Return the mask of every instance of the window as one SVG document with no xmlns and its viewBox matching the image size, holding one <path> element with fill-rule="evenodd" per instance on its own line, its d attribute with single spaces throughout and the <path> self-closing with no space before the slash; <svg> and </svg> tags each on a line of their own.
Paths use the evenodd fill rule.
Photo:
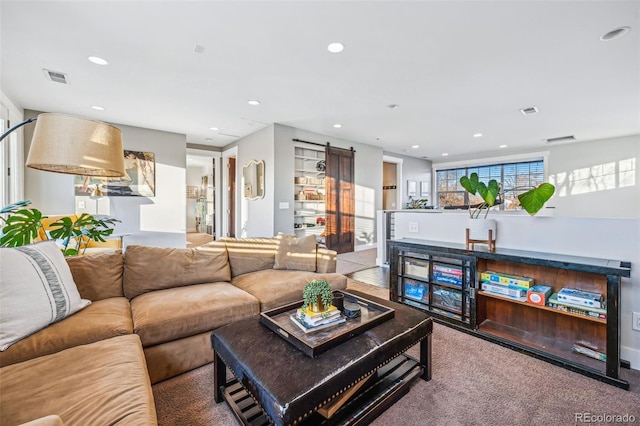
<svg viewBox="0 0 640 426">
<path fill-rule="evenodd" d="M 436 171 L 438 203 L 440 207 L 459 207 L 464 208 L 469 205 L 477 204 L 483 201 L 480 197 L 469 194 L 459 183 L 460 177 L 474 173 L 478 174 L 480 181 L 487 183 L 490 179 L 495 179 L 500 186 L 501 190 L 500 198 L 503 202 L 496 207 L 500 210 L 521 210 L 517 195 L 543 183 L 544 179 L 544 164 L 542 159 L 534 161 L 465 167 Z"/>
</svg>

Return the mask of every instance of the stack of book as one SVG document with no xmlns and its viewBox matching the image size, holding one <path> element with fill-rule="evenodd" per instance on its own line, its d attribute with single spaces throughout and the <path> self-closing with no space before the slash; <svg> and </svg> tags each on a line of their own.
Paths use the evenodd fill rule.
<svg viewBox="0 0 640 426">
<path fill-rule="evenodd" d="M 314 333 L 346 322 L 346 317 L 335 306 L 331 305 L 325 312 L 314 312 L 309 309 L 297 309 L 296 313 L 291 315 L 290 317 L 293 323 L 306 333 Z"/>
<path fill-rule="evenodd" d="M 527 301 L 527 291 L 534 286 L 534 279 L 532 278 L 518 276 L 499 273 L 491 271 L 486 271 L 481 273 L 481 289 L 486 292 L 514 299 L 523 302 Z"/>
<path fill-rule="evenodd" d="M 462 268 L 460 267 L 446 265 L 435 263 L 433 265 L 433 281 L 440 283 L 449 284 L 460 287 L 462 286 Z"/>
<path fill-rule="evenodd" d="M 562 290 L 561 292 L 552 294 L 549 300 L 549 306 L 555 309 L 562 310 L 560 311 L 606 320 L 607 317 L 606 312 L 605 303 L 603 300 L 596 303 L 592 297 L 582 301 L 571 298 L 567 298 L 567 293 L 563 294 L 564 297 L 559 297 Z"/>
</svg>

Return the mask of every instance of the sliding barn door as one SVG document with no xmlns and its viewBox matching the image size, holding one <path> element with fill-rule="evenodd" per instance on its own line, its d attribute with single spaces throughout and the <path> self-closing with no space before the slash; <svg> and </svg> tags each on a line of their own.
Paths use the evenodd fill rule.
<svg viewBox="0 0 640 426">
<path fill-rule="evenodd" d="M 340 253 L 354 251 L 355 213 L 354 155 L 354 151 L 328 147 L 326 149 L 326 168 L 325 172 L 326 180 L 326 225 L 325 234 L 327 247 Z"/>
</svg>

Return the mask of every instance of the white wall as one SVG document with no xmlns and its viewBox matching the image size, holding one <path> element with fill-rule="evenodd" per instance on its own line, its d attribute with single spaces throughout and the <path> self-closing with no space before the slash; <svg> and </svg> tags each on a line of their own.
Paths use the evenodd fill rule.
<svg viewBox="0 0 640 426">
<path fill-rule="evenodd" d="M 124 150 L 147 151 L 155 153 L 156 189 L 155 197 L 109 197 L 111 215 L 123 221 L 116 228 L 116 233 L 132 233 L 124 239 L 125 245 L 136 244 L 181 248 L 186 247 L 186 135 L 115 124 L 122 131 Z"/>
<path fill-rule="evenodd" d="M 632 312 L 640 312 L 640 219 L 545 217 L 531 217 L 525 214 L 513 214 L 509 212 L 493 212 L 490 216 L 498 221 L 496 245 L 498 249 L 504 248 L 619 260 L 631 262 L 631 278 L 623 278 L 621 292 L 621 356 L 632 363 L 633 368 L 640 369 L 640 332 L 632 330 Z M 464 244 L 466 223 L 468 216 L 466 212 L 457 212 L 395 212 L 395 228 L 396 238 L 416 238 Z M 418 233 L 409 232 L 408 222 L 418 223 Z"/>
<path fill-rule="evenodd" d="M 574 217 L 597 217 L 640 218 L 640 174 L 638 170 L 640 163 L 640 135 L 631 136 L 594 141 L 551 146 L 548 162 L 549 181 L 556 186 L 556 194 L 548 204 L 555 206 L 556 215 Z"/>
<path fill-rule="evenodd" d="M 355 199 L 355 250 L 362 249 L 375 246 L 376 238 L 376 211 L 382 207 L 382 183 L 383 153 L 381 148 L 310 132 L 282 125 L 275 124 L 275 150 L 278 163 L 275 173 L 276 184 L 274 205 L 276 232 L 293 233 L 294 177 L 294 138 L 324 144 L 329 143 L 334 147 L 346 149 L 353 147 L 356 152 L 354 158 L 354 179 L 356 187 Z M 279 202 L 289 203 L 289 209 L 279 209 Z"/>
<path fill-rule="evenodd" d="M 279 160 L 276 165 L 274 147 L 274 126 L 270 125 L 256 132 L 237 141 L 238 152 L 236 165 L 237 169 L 237 181 L 236 185 L 237 199 L 237 215 L 236 219 L 237 227 L 236 235 L 242 237 L 270 237 L 275 235 L 274 224 L 274 189 L 275 169 L 283 166 Z M 245 199 L 243 195 L 244 184 L 242 178 L 242 170 L 251 160 L 264 161 L 265 165 L 264 171 L 265 175 L 265 197 L 252 200 Z"/>
</svg>

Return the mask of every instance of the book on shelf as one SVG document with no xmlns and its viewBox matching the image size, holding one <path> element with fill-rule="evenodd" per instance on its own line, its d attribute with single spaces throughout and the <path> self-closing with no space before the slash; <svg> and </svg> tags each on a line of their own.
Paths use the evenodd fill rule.
<svg viewBox="0 0 640 426">
<path fill-rule="evenodd" d="M 307 323 L 303 320 L 299 318 L 296 314 L 291 314 L 290 318 L 293 323 L 305 333 L 309 334 L 330 328 L 346 322 L 346 317 L 339 315 L 335 317 L 329 322 L 317 325 L 311 325 Z"/>
<path fill-rule="evenodd" d="M 513 299 L 519 301 L 527 301 L 527 290 L 525 289 L 513 286 L 499 285 L 494 283 L 482 282 L 481 287 L 483 291 L 494 294 Z"/>
<path fill-rule="evenodd" d="M 454 285 L 460 287 L 462 286 L 462 276 L 434 270 L 433 275 L 433 281 L 435 282 Z"/>
<path fill-rule="evenodd" d="M 462 276 L 462 268 L 457 266 L 448 266 L 436 263 L 434 263 L 433 266 L 433 270 L 439 272 L 455 275 L 460 276 Z"/>
<path fill-rule="evenodd" d="M 607 315 L 606 308 L 599 308 L 591 307 L 580 305 L 575 305 L 562 300 L 558 300 L 558 293 L 553 293 L 549 299 L 549 306 L 560 311 L 567 312 L 579 315 L 587 316 L 595 318 L 606 319 Z"/>
<path fill-rule="evenodd" d="M 562 288 L 558 293 L 557 300 L 575 305 L 598 308 L 602 308 L 603 297 L 602 294 L 593 292 L 570 288 Z"/>
<path fill-rule="evenodd" d="M 606 361 L 606 354 L 602 353 L 596 348 L 581 341 L 579 341 L 574 344 L 572 348 L 573 352 L 579 353 L 601 361 Z"/>
<path fill-rule="evenodd" d="M 494 284 L 506 285 L 510 285 L 519 287 L 527 289 L 535 285 L 535 281 L 533 278 L 521 276 L 507 274 L 490 271 L 485 271 L 480 274 L 481 276 L 481 281 L 490 282 Z"/>
</svg>

